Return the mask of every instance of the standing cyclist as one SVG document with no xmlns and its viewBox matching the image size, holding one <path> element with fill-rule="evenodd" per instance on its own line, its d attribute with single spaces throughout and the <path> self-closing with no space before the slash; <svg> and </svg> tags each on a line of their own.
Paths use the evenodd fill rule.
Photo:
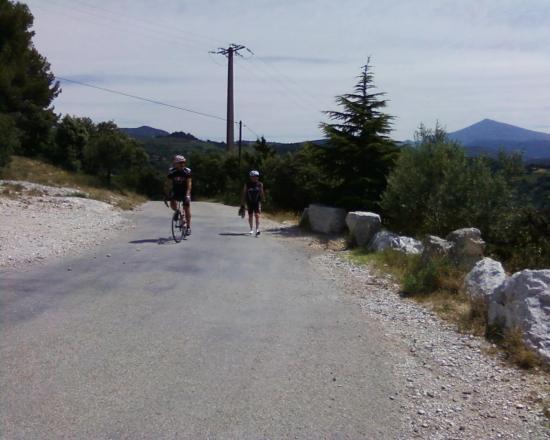
<svg viewBox="0 0 550 440">
<path fill-rule="evenodd" d="M 169 194 L 170 206 L 175 212 L 177 209 L 177 201 L 183 202 L 183 205 L 187 223 L 187 235 L 191 235 L 191 216 L 190 207 L 192 183 L 191 173 L 191 169 L 186 167 L 186 158 L 181 155 L 176 155 L 173 159 L 173 165 L 169 170 L 167 177 L 172 183 L 172 189 Z"/>
<path fill-rule="evenodd" d="M 259 180 L 259 173 L 256 169 L 249 172 L 249 179 L 244 185 L 241 197 L 241 209 L 244 209 L 245 202 L 248 210 L 248 219 L 250 227 L 250 235 L 254 235 L 253 224 L 253 214 L 256 221 L 256 236 L 260 236 L 260 224 L 261 202 L 265 200 L 265 197 L 263 185 Z"/>
</svg>

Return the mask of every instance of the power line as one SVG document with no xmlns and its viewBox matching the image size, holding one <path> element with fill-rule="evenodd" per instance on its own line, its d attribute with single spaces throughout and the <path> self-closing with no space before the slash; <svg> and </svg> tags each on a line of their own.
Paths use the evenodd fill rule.
<svg viewBox="0 0 550 440">
<path fill-rule="evenodd" d="M 150 103 L 167 107 L 174 109 L 191 113 L 201 116 L 212 118 L 226 122 L 227 119 L 219 116 L 206 113 L 179 106 L 166 103 L 158 100 L 131 94 L 112 89 L 94 85 L 87 83 L 58 76 L 56 76 L 56 79 L 67 82 L 83 86 L 118 95 L 128 97 Z M 242 125 L 249 130 L 252 134 L 258 138 L 262 137 L 246 124 Z M 234 124 L 238 124 L 238 122 L 234 122 Z"/>
<path fill-rule="evenodd" d="M 165 41 L 169 37 L 171 43 L 197 47 L 198 43 L 202 44 L 206 41 L 219 41 L 207 36 L 176 28 L 171 29 L 167 26 L 162 26 L 106 8 L 93 5 L 84 0 L 74 0 L 68 4 L 60 0 L 51 0 L 50 6 L 56 4 L 64 8 L 58 12 L 68 17 L 79 19 L 73 15 L 67 14 L 67 10 L 75 12 L 80 15 L 82 21 L 84 15 L 92 22 L 103 25 L 110 23 L 120 30 L 124 27 L 134 33 Z M 255 66 L 265 79 L 277 84 L 280 91 L 303 110 L 310 111 L 315 107 L 313 96 L 305 90 L 295 81 L 278 70 L 278 76 L 271 71 L 275 66 L 271 66 L 262 59 L 258 58 L 262 66 L 255 63 L 250 63 L 250 67 Z M 310 104 L 306 103 L 296 95 L 296 92 L 302 93 L 302 97 L 310 99 Z M 259 79 L 258 74 L 243 63 L 244 68 Z M 254 55 L 248 48 L 244 48 L 252 55 Z M 218 51 L 213 53 L 228 55 Z M 186 36 L 183 41 L 180 36 Z M 139 32 L 139 30 L 146 31 L 146 33 Z M 288 86 L 293 85 L 294 89 Z M 211 61 L 215 62 L 211 56 Z M 245 60 L 249 60 L 248 56 Z"/>
<path fill-rule="evenodd" d="M 183 111 L 195 114 L 202 116 L 220 120 L 224 122 L 228 120 L 219 116 L 206 113 L 182 107 L 170 104 L 160 101 L 153 99 L 127 93 L 111 89 L 90 84 L 79 81 L 56 76 L 57 79 L 63 81 L 68 82 L 95 89 L 102 90 L 102 91 L 127 97 L 155 104 L 164 106 Z"/>
<path fill-rule="evenodd" d="M 247 129 L 255 136 L 256 136 L 257 139 L 259 139 L 263 136 L 261 136 L 253 130 L 246 124 L 243 124 L 243 126 Z"/>
</svg>

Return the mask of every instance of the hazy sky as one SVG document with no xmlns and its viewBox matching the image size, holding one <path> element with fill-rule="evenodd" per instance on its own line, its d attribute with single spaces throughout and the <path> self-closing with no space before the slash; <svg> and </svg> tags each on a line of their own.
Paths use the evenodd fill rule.
<svg viewBox="0 0 550 440">
<path fill-rule="evenodd" d="M 437 119 L 451 132 L 487 117 L 538 131 L 550 131 L 550 0 L 151 0 L 30 0 L 26 1 L 35 17 L 35 45 L 48 59 L 56 75 L 224 117 L 226 108 L 226 58 L 207 52 L 232 43 L 246 44 L 256 55 L 235 60 L 235 117 L 269 140 L 282 142 L 321 138 L 318 123 L 325 120 L 322 110 L 335 109 L 334 96 L 352 91 L 361 66 L 371 55 L 377 89 L 388 94 L 387 112 L 395 116 L 393 138 L 410 139 L 420 122 L 432 127 Z M 62 82 L 63 92 L 55 102 L 56 112 L 92 117 L 95 121 L 113 120 L 120 126 L 150 125 L 167 131 L 188 131 L 204 139 L 225 140 L 224 122 Z M 244 132 L 244 138 L 255 138 L 251 131 Z"/>
</svg>

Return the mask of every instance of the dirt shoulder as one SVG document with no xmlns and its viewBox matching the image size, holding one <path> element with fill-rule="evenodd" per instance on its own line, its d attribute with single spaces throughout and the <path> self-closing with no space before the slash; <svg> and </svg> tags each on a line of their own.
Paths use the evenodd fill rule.
<svg viewBox="0 0 550 440">
<path fill-rule="evenodd" d="M 107 203 L 87 198 L 87 194 L 75 189 L 54 187 L 21 181 L 11 181 L 1 180 L 0 185 L 0 270 L 8 269 L 12 270 L 25 268 L 32 264 L 36 264 L 91 248 L 114 236 L 132 225 L 128 215 L 123 211 Z"/>
</svg>

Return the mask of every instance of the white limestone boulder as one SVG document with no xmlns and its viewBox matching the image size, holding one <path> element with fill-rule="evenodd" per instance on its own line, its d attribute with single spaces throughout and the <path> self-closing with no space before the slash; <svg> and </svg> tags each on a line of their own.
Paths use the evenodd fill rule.
<svg viewBox="0 0 550 440">
<path fill-rule="evenodd" d="M 428 235 L 424 238 L 423 243 L 424 249 L 422 255 L 422 259 L 425 263 L 431 261 L 435 259 L 443 259 L 449 256 L 451 250 L 454 244 L 437 236 L 432 235 Z"/>
<path fill-rule="evenodd" d="M 450 250 L 450 256 L 453 262 L 458 266 L 466 270 L 471 270 L 476 263 L 483 258 L 483 254 L 485 249 L 485 243 L 482 238 L 480 230 L 476 228 L 464 228 L 451 232 L 445 239 L 453 244 Z"/>
<path fill-rule="evenodd" d="M 359 246 L 367 246 L 373 237 L 381 228 L 381 218 L 378 214 L 370 212 L 362 212 L 358 211 L 356 212 L 349 212 L 346 217 L 345 221 L 350 233 L 353 242 Z"/>
<path fill-rule="evenodd" d="M 316 204 L 312 204 L 308 206 L 307 216 L 310 227 L 313 231 L 328 234 L 342 232 L 346 226 L 345 221 L 346 215 L 346 211 L 343 209 Z"/>
<path fill-rule="evenodd" d="M 503 284 L 507 277 L 503 267 L 501 263 L 490 258 L 486 257 L 476 263 L 473 269 L 466 275 L 464 282 L 464 287 L 469 297 L 473 300 L 481 300 L 486 303 L 489 303 L 491 297 L 499 286 Z"/>
<path fill-rule="evenodd" d="M 520 328 L 527 345 L 538 352 L 546 361 L 550 362 L 550 270 L 524 270 L 513 275 L 500 286 L 490 298 L 488 313 L 489 324 L 495 324 L 509 329 L 514 328 Z"/>
<path fill-rule="evenodd" d="M 421 242 L 410 237 L 403 236 L 384 230 L 382 230 L 375 234 L 368 247 L 373 251 L 379 252 L 387 249 L 391 249 L 413 255 L 421 254 L 423 250 L 423 246 Z"/>
</svg>

